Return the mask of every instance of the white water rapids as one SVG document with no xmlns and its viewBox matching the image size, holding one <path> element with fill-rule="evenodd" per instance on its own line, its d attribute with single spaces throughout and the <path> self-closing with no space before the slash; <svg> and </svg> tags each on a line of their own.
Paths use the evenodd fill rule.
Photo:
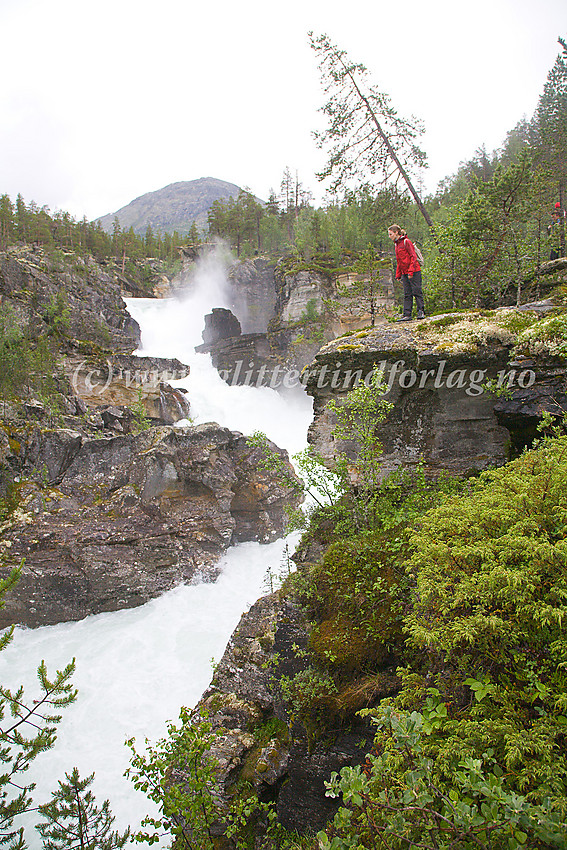
<svg viewBox="0 0 567 850">
<path fill-rule="evenodd" d="M 73 682 L 79 690 L 78 702 L 65 710 L 54 749 L 38 756 L 26 778 L 38 782 L 33 796 L 36 803 L 46 802 L 59 781 L 77 765 L 82 778 L 95 771 L 93 790 L 99 805 L 107 798 L 116 818 L 115 828 L 137 827 L 142 817 L 151 810 L 150 802 L 123 777 L 130 755 L 123 742 L 134 735 L 140 750 L 146 737 L 154 742 L 165 734 L 167 720 L 177 721 L 181 705 L 194 706 L 212 677 L 211 659 L 219 660 L 227 642 L 242 613 L 267 591 L 266 571 L 281 572 L 286 539 L 267 545 L 247 543 L 232 547 L 220 561 L 221 573 L 216 583 L 183 585 L 139 608 L 88 617 L 82 621 L 35 629 L 17 629 L 12 644 L 0 654 L 0 683 L 10 687 L 23 683 L 28 701 L 38 694 L 36 669 L 43 658 L 52 674 L 75 656 L 77 667 Z M 128 309 L 143 329 L 139 354 L 177 358 L 191 367 L 191 376 L 176 384 L 187 387 L 194 423 L 213 421 L 246 434 L 259 429 L 292 454 L 303 448 L 312 414 L 311 401 L 301 392 L 286 398 L 267 388 L 228 387 L 213 368 L 208 355 L 196 355 L 192 348 L 200 343 L 205 314 L 214 307 L 227 306 L 225 267 L 213 256 L 199 265 L 190 297 L 175 299 L 128 299 Z M 32 824 L 37 820 L 34 814 L 26 817 L 26 839 L 31 850 L 40 850 L 42 843 Z"/>
</svg>

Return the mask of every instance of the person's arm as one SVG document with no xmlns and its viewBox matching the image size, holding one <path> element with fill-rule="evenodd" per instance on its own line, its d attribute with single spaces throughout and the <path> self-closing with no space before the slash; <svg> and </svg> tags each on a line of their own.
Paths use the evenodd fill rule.
<svg viewBox="0 0 567 850">
<path fill-rule="evenodd" d="M 395 273 L 396 280 L 400 280 L 401 278 L 401 273 L 398 250 L 399 251 L 397 244 L 395 246 L 396 268 L 396 275 Z"/>
<path fill-rule="evenodd" d="M 410 264 L 408 270 L 408 275 L 413 276 L 414 272 L 420 270 L 419 262 L 413 244 L 409 238 L 405 238 L 405 246 L 409 256 L 410 260 Z"/>
</svg>

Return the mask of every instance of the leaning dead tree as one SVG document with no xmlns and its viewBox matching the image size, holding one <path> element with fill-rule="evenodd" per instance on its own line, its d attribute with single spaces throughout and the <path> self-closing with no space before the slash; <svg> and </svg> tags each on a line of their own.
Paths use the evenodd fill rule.
<svg viewBox="0 0 567 850">
<path fill-rule="evenodd" d="M 321 111 L 328 117 L 328 128 L 323 132 L 314 133 L 319 148 L 328 148 L 329 157 L 326 167 L 316 176 L 321 180 L 331 178 L 331 190 L 335 192 L 353 181 L 364 182 L 370 174 L 382 185 L 397 185 L 403 180 L 437 242 L 433 222 L 412 182 L 411 171 L 417 167 L 426 167 L 426 155 L 415 142 L 425 129 L 417 119 L 408 120 L 401 118 L 391 104 L 389 96 L 379 91 L 377 87 L 367 83 L 368 72 L 365 66 L 351 62 L 345 52 L 334 45 L 326 35 L 315 36 L 311 31 L 309 35 L 311 45 L 318 57 L 322 82 L 328 99 Z"/>
</svg>

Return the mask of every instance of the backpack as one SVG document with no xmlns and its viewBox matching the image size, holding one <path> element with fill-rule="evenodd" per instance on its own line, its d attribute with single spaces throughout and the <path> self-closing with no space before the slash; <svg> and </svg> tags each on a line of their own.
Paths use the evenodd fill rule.
<svg viewBox="0 0 567 850">
<path fill-rule="evenodd" d="M 424 259 L 422 254 L 419 248 L 414 243 L 414 247 L 417 257 L 418 261 L 421 267 L 423 267 L 424 263 Z"/>
</svg>

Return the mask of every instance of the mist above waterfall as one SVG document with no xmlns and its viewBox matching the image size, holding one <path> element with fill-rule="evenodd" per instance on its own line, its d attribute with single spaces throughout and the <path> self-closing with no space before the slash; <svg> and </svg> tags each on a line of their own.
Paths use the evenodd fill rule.
<svg viewBox="0 0 567 850">
<path fill-rule="evenodd" d="M 265 432 L 269 438 L 292 455 L 304 447 L 306 432 L 312 418 L 312 401 L 300 385 L 284 394 L 268 387 L 230 386 L 224 382 L 212 365 L 210 354 L 195 354 L 194 347 L 202 343 L 205 315 L 215 307 L 229 307 L 233 300 L 228 275 L 229 257 L 222 245 L 202 255 L 185 285 L 175 297 L 160 300 L 152 299 L 127 299 L 128 310 L 141 326 L 142 334 L 140 347 L 136 353 L 148 356 L 176 357 L 191 368 L 188 378 L 173 382 L 174 386 L 186 389 L 191 408 L 191 419 L 194 424 L 213 421 L 246 435 L 258 430 Z"/>
</svg>

